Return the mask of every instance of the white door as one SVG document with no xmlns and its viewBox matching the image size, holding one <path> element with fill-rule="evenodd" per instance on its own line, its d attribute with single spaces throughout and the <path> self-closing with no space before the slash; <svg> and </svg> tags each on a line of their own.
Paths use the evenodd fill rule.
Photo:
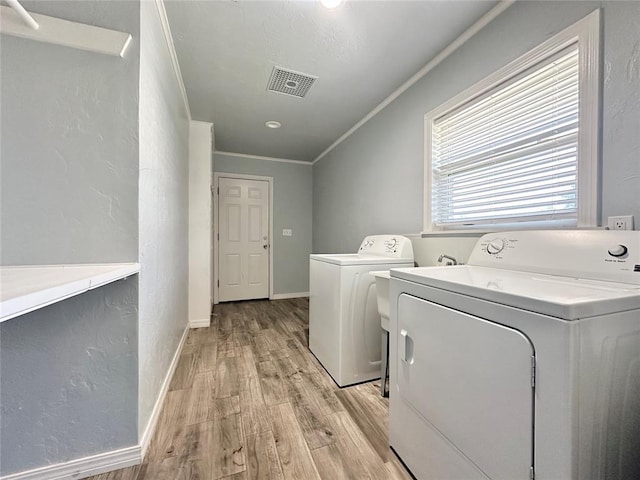
<svg viewBox="0 0 640 480">
<path fill-rule="evenodd" d="M 219 302 L 263 298 L 269 298 L 269 185 L 267 181 L 219 177 L 219 190 Z"/>
</svg>

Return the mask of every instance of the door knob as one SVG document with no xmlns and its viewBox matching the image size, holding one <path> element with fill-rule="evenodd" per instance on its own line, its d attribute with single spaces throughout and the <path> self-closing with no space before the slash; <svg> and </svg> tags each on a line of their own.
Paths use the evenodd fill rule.
<svg viewBox="0 0 640 480">
<path fill-rule="evenodd" d="M 265 249 L 268 249 L 269 245 L 267 244 L 263 245 L 264 250 Z"/>
</svg>

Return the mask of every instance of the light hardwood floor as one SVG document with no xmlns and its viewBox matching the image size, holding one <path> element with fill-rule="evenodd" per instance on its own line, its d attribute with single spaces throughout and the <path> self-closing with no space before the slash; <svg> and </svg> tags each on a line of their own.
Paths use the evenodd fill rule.
<svg viewBox="0 0 640 480">
<path fill-rule="evenodd" d="M 190 331 L 169 389 L 153 440 L 142 465 L 92 477 L 93 480 L 153 480 L 276 479 L 299 480 L 326 479 L 412 479 L 387 444 L 388 401 L 379 396 L 379 381 L 339 389 L 308 349 L 308 299 L 238 302 L 216 305 L 211 327 Z"/>
</svg>

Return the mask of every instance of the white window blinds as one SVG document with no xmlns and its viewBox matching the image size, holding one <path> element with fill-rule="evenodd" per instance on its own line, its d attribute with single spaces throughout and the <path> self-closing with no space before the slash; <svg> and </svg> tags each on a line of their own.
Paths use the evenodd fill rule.
<svg viewBox="0 0 640 480">
<path fill-rule="evenodd" d="M 569 47 L 453 110 L 433 120 L 431 131 L 431 220 L 435 228 L 446 228 L 505 223 L 540 221 L 566 222 L 577 218 L 578 200 L 577 182 L 578 160 L 579 96 L 579 79 L 578 46 Z"/>
</svg>

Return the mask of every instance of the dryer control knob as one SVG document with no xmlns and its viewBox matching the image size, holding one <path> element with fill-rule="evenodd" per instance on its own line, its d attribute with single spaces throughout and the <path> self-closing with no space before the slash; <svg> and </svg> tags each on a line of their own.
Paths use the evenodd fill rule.
<svg viewBox="0 0 640 480">
<path fill-rule="evenodd" d="M 487 247 L 487 253 L 492 254 L 497 254 L 499 253 L 504 249 L 505 245 L 504 241 L 501 239 L 495 239 L 488 242 Z"/>
<path fill-rule="evenodd" d="M 628 250 L 628 248 L 624 245 L 619 244 L 609 249 L 608 252 L 611 256 L 617 257 L 621 257 L 627 254 Z"/>
</svg>

